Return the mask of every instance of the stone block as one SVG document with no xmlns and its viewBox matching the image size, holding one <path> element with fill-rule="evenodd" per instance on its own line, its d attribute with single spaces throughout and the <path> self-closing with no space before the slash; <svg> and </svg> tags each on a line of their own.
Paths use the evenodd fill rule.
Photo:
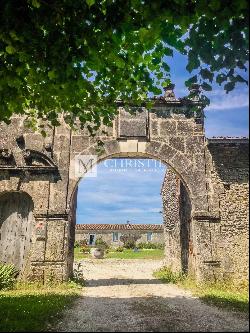
<svg viewBox="0 0 250 333">
<path fill-rule="evenodd" d="M 138 152 L 141 153 L 145 153 L 146 151 L 147 142 L 141 142 L 139 141 L 137 145 L 138 148 Z"/>
<path fill-rule="evenodd" d="M 70 137 L 65 135 L 56 135 L 54 138 L 54 143 L 53 150 L 57 152 L 65 151 L 69 151 L 70 139 Z"/>
<path fill-rule="evenodd" d="M 64 281 L 64 271 L 63 264 L 61 265 L 45 266 L 44 271 L 44 281 L 45 285 L 47 283 L 54 282 L 58 282 L 60 283 Z"/>
<path fill-rule="evenodd" d="M 194 136 L 186 138 L 186 149 L 187 153 L 192 154 L 200 154 L 203 152 L 204 152 L 205 147 L 205 143 L 204 136 Z"/>
<path fill-rule="evenodd" d="M 173 136 L 175 137 L 170 137 L 169 140 L 169 145 L 179 151 L 183 153 L 185 152 L 185 142 L 183 137 L 179 137 Z"/>
<path fill-rule="evenodd" d="M 147 130 L 146 119 L 145 119 L 142 121 L 138 119 L 129 121 L 125 119 L 121 119 L 123 120 L 120 120 L 120 137 L 146 137 L 147 135 Z"/>
<path fill-rule="evenodd" d="M 121 141 L 119 142 L 120 146 L 120 149 L 121 153 L 137 153 L 138 149 L 138 140 L 128 140 L 126 141 Z"/>
<path fill-rule="evenodd" d="M 155 155 L 159 155 L 159 152 L 161 148 L 162 144 L 161 142 L 152 141 L 148 143 L 147 142 L 146 149 L 146 153 L 148 154 L 152 154 L 153 156 Z"/>
<path fill-rule="evenodd" d="M 151 120 L 150 123 L 150 137 L 152 138 L 161 136 L 160 135 L 159 121 Z"/>
<path fill-rule="evenodd" d="M 105 142 L 105 143 L 104 147 L 106 152 L 111 155 L 114 154 L 120 153 L 120 143 L 116 140 L 112 140 Z"/>
<path fill-rule="evenodd" d="M 136 112 L 133 114 L 131 114 L 123 110 L 121 110 L 119 115 L 118 132 L 119 137 L 125 137 L 129 138 L 138 137 L 147 137 L 148 135 L 148 114 L 147 110 L 143 109 L 142 108 L 141 112 Z"/>
<path fill-rule="evenodd" d="M 24 134 L 25 142 L 25 148 L 28 149 L 34 150 L 43 151 L 44 145 L 44 139 L 41 134 L 33 133 L 27 133 L 29 134 Z"/>
<path fill-rule="evenodd" d="M 32 248 L 31 261 L 39 262 L 43 262 L 45 258 L 45 241 L 41 240 L 36 240 L 34 244 L 33 243 Z"/>
<path fill-rule="evenodd" d="M 187 120 L 179 120 L 177 123 L 177 131 L 178 135 L 183 136 L 190 136 L 191 133 L 193 133 L 194 122 Z"/>
<path fill-rule="evenodd" d="M 56 220 L 52 220 L 47 222 L 47 238 L 46 247 L 45 260 L 53 262 L 62 261 L 64 260 L 64 255 L 65 249 L 64 249 L 65 229 L 65 222 L 61 220 L 57 221 Z"/>
<path fill-rule="evenodd" d="M 82 152 L 88 148 L 90 144 L 90 141 L 88 137 L 77 135 L 72 135 L 71 142 L 71 151 L 75 152 L 76 153 Z"/>
<path fill-rule="evenodd" d="M 160 151 L 160 155 L 163 160 L 167 162 L 173 159 L 173 158 L 178 152 L 170 146 L 166 144 L 163 144 Z"/>
<path fill-rule="evenodd" d="M 176 131 L 177 122 L 176 121 L 172 119 L 167 119 L 169 120 L 162 120 L 160 123 L 160 136 L 162 137 L 166 137 L 175 135 Z"/>
<path fill-rule="evenodd" d="M 28 273 L 27 280 L 34 282 L 44 282 L 44 267 L 39 265 L 31 265 L 30 273 L 29 271 Z"/>
</svg>

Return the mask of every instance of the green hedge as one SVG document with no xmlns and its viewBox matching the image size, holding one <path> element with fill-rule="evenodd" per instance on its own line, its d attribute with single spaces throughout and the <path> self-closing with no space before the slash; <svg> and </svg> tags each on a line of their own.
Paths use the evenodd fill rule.
<svg viewBox="0 0 250 333">
<path fill-rule="evenodd" d="M 144 242 L 144 243 L 142 242 L 140 243 L 138 243 L 137 246 L 139 249 L 164 249 L 164 244 L 160 243 Z"/>
</svg>

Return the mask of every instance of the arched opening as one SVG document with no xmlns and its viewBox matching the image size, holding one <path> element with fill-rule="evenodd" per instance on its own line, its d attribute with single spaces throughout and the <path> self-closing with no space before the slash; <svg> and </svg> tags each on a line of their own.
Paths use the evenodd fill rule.
<svg viewBox="0 0 250 333">
<path fill-rule="evenodd" d="M 172 269 L 188 273 L 192 265 L 190 255 L 192 255 L 192 249 L 191 212 L 192 208 L 189 190 L 180 175 L 167 165 L 156 159 L 143 155 L 144 161 L 150 161 L 157 162 L 163 166 L 160 183 L 158 178 L 158 190 L 160 206 L 157 209 L 158 216 L 157 223 L 160 219 L 163 226 L 163 242 L 165 247 L 164 254 L 164 264 L 172 267 Z M 107 223 L 107 216 L 103 216 L 100 207 L 96 207 L 95 203 L 97 184 L 95 180 L 95 188 L 88 185 L 88 189 L 85 193 L 85 184 L 94 184 L 90 180 L 95 178 L 82 178 L 77 184 L 72 196 L 71 204 L 72 220 L 74 221 L 71 226 L 77 225 L 76 231 L 71 228 L 71 247 L 75 241 L 79 242 L 81 239 L 85 239 L 87 245 L 94 246 L 97 238 L 103 237 L 108 243 L 113 245 L 122 234 L 119 230 L 98 231 L 91 227 L 91 224 L 96 224 L 95 229 L 100 224 L 117 224 L 129 221 L 135 222 L 138 224 L 143 224 L 136 217 L 126 216 L 122 215 L 120 219 L 113 216 L 112 209 L 110 209 L 110 223 Z M 109 204 L 117 199 L 117 193 L 111 193 L 109 188 L 109 195 L 106 193 L 98 194 L 98 199 Z M 81 213 L 83 218 L 79 218 L 79 209 L 83 201 L 86 208 L 89 209 L 88 205 L 91 205 L 92 215 L 90 220 L 84 215 L 86 210 Z M 102 160 L 99 166 L 108 162 L 106 161 L 112 161 L 130 159 L 127 155 L 123 156 L 114 154 L 107 159 Z M 129 185 L 124 172 L 120 184 L 122 190 Z M 141 238 L 149 242 L 153 234 L 149 229 Z M 157 184 L 157 180 L 151 172 L 149 188 L 155 181 Z M 111 176 L 106 182 L 115 183 L 115 178 Z M 80 230 L 80 224 L 90 224 L 89 228 L 84 225 L 84 229 Z M 150 205 L 150 191 L 149 191 L 146 205 Z M 132 160 L 138 160 L 141 156 L 135 155 Z M 173 188 L 173 181 L 169 175 L 172 175 L 176 183 Z M 156 207 L 148 207 L 156 212 Z M 70 252 L 73 259 L 73 248 Z M 123 205 L 123 212 L 127 211 Z M 142 174 L 137 174 L 138 179 Z M 147 211 L 144 206 L 144 214 Z M 144 180 L 142 179 L 141 187 Z M 152 221 L 152 225 L 156 221 Z M 88 190 L 91 189 L 92 193 Z M 123 245 L 118 242 L 117 244 Z"/>
<path fill-rule="evenodd" d="M 14 264 L 18 271 L 22 272 L 24 269 L 31 243 L 31 237 L 33 218 L 33 202 L 29 195 L 23 192 L 9 192 L 1 195 L 0 198 L 0 262 L 10 264 Z"/>
</svg>

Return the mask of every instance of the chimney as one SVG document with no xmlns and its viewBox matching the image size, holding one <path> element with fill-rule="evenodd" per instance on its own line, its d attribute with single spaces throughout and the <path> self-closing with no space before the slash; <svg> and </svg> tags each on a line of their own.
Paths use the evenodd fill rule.
<svg viewBox="0 0 250 333">
<path fill-rule="evenodd" d="M 164 99 L 167 101 L 175 101 L 176 99 L 174 92 L 175 84 L 171 84 L 167 85 L 167 86 L 163 88 L 165 92 L 164 95 Z"/>
</svg>

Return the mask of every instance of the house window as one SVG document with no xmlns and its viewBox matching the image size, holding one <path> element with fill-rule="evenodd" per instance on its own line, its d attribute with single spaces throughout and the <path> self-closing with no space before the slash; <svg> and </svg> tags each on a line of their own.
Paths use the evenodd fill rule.
<svg viewBox="0 0 250 333">
<path fill-rule="evenodd" d="M 89 245 L 95 245 L 96 235 L 94 234 L 90 234 L 89 237 Z"/>
<path fill-rule="evenodd" d="M 153 232 L 152 234 L 152 232 L 148 232 L 147 235 L 147 240 L 148 242 L 152 241 Z"/>
<path fill-rule="evenodd" d="M 117 242 L 119 240 L 119 236 L 118 232 L 113 232 L 113 242 Z"/>
</svg>

